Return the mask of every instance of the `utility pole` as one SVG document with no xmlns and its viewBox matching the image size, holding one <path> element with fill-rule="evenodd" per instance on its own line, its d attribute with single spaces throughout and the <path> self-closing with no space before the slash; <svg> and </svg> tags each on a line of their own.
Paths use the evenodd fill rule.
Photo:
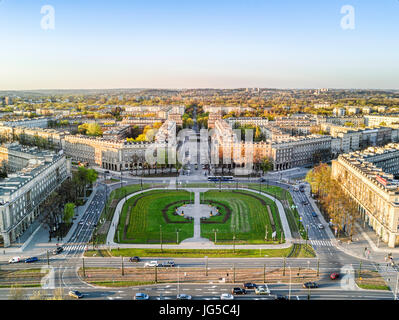
<svg viewBox="0 0 399 320">
<path fill-rule="evenodd" d="M 319 276 L 319 267 L 320 259 L 318 259 L 317 266 L 317 276 Z"/>
<path fill-rule="evenodd" d="M 397 300 L 398 287 L 399 277 L 399 272 L 397 272 L 396 289 L 395 287 L 395 300 Z"/>
<path fill-rule="evenodd" d="M 180 266 L 178 266 L 178 296 L 180 293 Z"/>
<path fill-rule="evenodd" d="M 290 300 L 291 294 L 291 268 L 289 265 L 290 275 L 289 290 L 289 295 L 288 300 Z"/>
<path fill-rule="evenodd" d="M 305 246 L 307 246 L 308 238 L 308 225 L 306 225 L 306 239 Z"/>
<path fill-rule="evenodd" d="M 121 256 L 121 273 L 123 277 L 124 275 L 124 267 L 123 256 Z"/>
<path fill-rule="evenodd" d="M 162 225 L 160 225 L 160 240 L 161 252 L 163 252 L 162 239 Z"/>
<path fill-rule="evenodd" d="M 265 284 L 266 282 L 266 264 L 264 264 L 264 271 L 263 278 Z"/>
<path fill-rule="evenodd" d="M 208 256 L 205 256 L 206 262 L 206 276 L 208 276 Z"/>
<path fill-rule="evenodd" d="M 286 263 L 286 259 L 284 256 L 283 265 L 283 276 L 285 276 L 285 271 Z"/>
<path fill-rule="evenodd" d="M 83 268 L 83 276 L 86 277 L 85 270 L 84 258 L 82 258 Z"/>
<path fill-rule="evenodd" d="M 233 283 L 237 282 L 235 281 L 236 277 L 234 276 L 236 276 L 235 269 L 235 262 L 233 265 Z"/>
<path fill-rule="evenodd" d="M 46 253 L 47 253 L 47 265 L 49 266 L 50 265 L 49 262 L 49 254 L 48 249 Z"/>
<path fill-rule="evenodd" d="M 176 243 L 179 244 L 179 235 L 180 229 L 177 229 L 176 231 L 177 235 L 177 239 Z"/>
<path fill-rule="evenodd" d="M 267 222 L 265 225 L 265 242 L 267 242 L 267 237 L 268 233 L 267 228 Z"/>
<path fill-rule="evenodd" d="M 359 270 L 359 278 L 361 275 L 362 262 L 360 259 Z"/>
</svg>

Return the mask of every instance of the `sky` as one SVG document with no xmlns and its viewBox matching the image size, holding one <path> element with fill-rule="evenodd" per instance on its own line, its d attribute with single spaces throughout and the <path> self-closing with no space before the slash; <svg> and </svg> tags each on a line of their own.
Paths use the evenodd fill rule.
<svg viewBox="0 0 399 320">
<path fill-rule="evenodd" d="M 165 0 L 161 1 L 149 0 L 112 1 L 92 0 L 0 0 L 0 90 L 57 89 L 148 88 L 237 88 L 250 87 L 273 88 L 346 88 L 399 89 L 399 0 L 347 0 L 343 1 L 297 0 L 212 0 Z M 343 29 L 340 22 L 348 13 L 341 13 L 341 7 L 351 5 L 354 9 L 354 29 Z M 41 13 L 42 6 L 50 5 L 54 10 L 54 29 L 42 29 L 42 22 L 48 22 L 48 12 Z"/>
</svg>

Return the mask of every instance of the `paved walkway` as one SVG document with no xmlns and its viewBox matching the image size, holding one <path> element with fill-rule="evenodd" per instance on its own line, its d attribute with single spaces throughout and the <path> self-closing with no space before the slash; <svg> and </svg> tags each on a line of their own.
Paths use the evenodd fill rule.
<svg viewBox="0 0 399 320">
<path fill-rule="evenodd" d="M 122 248 L 159 248 L 160 244 L 122 244 L 114 242 L 115 234 L 119 220 L 120 215 L 125 201 L 139 194 L 153 190 L 166 190 L 161 188 L 155 188 L 136 192 L 119 201 L 116 207 L 113 219 L 106 240 L 106 246 Z M 238 190 L 244 190 L 260 194 L 276 202 L 286 241 L 285 243 L 273 245 L 235 245 L 242 249 L 276 249 L 287 248 L 291 246 L 293 240 L 289 226 L 282 203 L 277 199 L 269 195 L 262 192 L 244 188 L 238 188 Z M 195 234 L 200 241 L 183 241 L 178 245 L 163 245 L 163 248 L 168 249 L 201 249 L 205 248 L 216 249 L 233 249 L 234 245 L 216 245 L 212 242 L 208 240 L 204 241 L 197 235 L 200 235 L 200 222 L 197 226 L 197 230 Z M 184 190 L 198 193 L 197 198 L 198 204 L 200 203 L 199 198 L 199 193 L 212 189 L 217 189 L 219 188 L 187 189 L 179 188 L 179 190 Z M 195 215 L 200 215 L 198 208 L 194 212 Z M 224 190 L 231 190 L 227 188 L 221 188 Z M 168 189 L 172 189 L 170 185 Z"/>
<path fill-rule="evenodd" d="M 21 244 L 15 244 L 7 248 L 3 248 L 0 252 L 0 260 L 7 260 L 13 256 L 21 256 L 24 258 L 28 256 L 38 256 L 52 250 L 58 246 L 68 242 L 78 225 L 81 218 L 93 199 L 97 191 L 97 187 L 96 186 L 84 205 L 76 208 L 76 213 L 74 223 L 66 236 L 61 240 L 53 239 L 49 242 L 49 233 L 47 228 L 37 219 L 32 225 L 32 228 L 30 228 L 20 237 L 21 241 Z"/>
</svg>

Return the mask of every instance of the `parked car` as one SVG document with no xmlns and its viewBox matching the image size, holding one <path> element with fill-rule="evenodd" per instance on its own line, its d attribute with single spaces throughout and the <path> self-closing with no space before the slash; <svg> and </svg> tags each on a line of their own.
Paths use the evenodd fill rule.
<svg viewBox="0 0 399 320">
<path fill-rule="evenodd" d="M 254 283 L 244 283 L 243 286 L 245 289 L 253 289 L 257 287 L 258 286 Z"/>
<path fill-rule="evenodd" d="M 17 256 L 15 257 L 13 257 L 7 262 L 12 263 L 19 263 L 21 261 L 21 257 Z"/>
<path fill-rule="evenodd" d="M 303 284 L 303 287 L 306 288 L 318 288 L 318 284 L 315 282 L 307 282 Z"/>
<path fill-rule="evenodd" d="M 331 280 L 335 280 L 339 278 L 340 274 L 339 273 L 335 273 L 335 272 L 331 274 L 330 275 Z"/>
<path fill-rule="evenodd" d="M 246 289 L 241 288 L 237 287 L 236 287 L 232 289 L 232 294 L 235 295 L 246 294 Z"/>
<path fill-rule="evenodd" d="M 270 291 L 267 285 L 260 285 L 255 288 L 255 294 L 260 295 L 269 295 L 270 293 Z"/>
<path fill-rule="evenodd" d="M 57 248 L 53 250 L 53 254 L 56 255 L 61 253 L 62 251 L 63 253 L 63 248 L 61 247 L 57 247 Z"/>
<path fill-rule="evenodd" d="M 165 262 L 164 262 L 160 265 L 163 267 L 174 267 L 175 265 L 174 261 L 167 261 Z"/>
<path fill-rule="evenodd" d="M 76 290 L 71 290 L 73 291 L 69 291 L 69 296 L 70 296 L 77 299 L 83 298 L 83 294 L 80 292 Z"/>
<path fill-rule="evenodd" d="M 149 261 L 151 262 L 146 262 L 144 265 L 144 267 L 158 267 L 160 264 L 156 261 Z"/>
<path fill-rule="evenodd" d="M 222 295 L 221 293 L 220 300 L 234 300 L 234 296 L 231 294 L 227 293 L 223 293 Z"/>
<path fill-rule="evenodd" d="M 318 224 L 318 228 L 320 229 L 324 229 L 324 226 L 322 224 Z"/>
<path fill-rule="evenodd" d="M 185 294 L 180 294 L 178 295 L 177 296 L 177 300 L 190 300 L 193 298 L 189 295 Z"/>
<path fill-rule="evenodd" d="M 37 257 L 31 257 L 26 259 L 25 258 L 25 263 L 30 263 L 35 262 L 39 260 Z"/>
<path fill-rule="evenodd" d="M 143 293 L 136 293 L 135 298 L 135 300 L 148 300 L 149 298 L 149 296 L 147 294 Z"/>
<path fill-rule="evenodd" d="M 140 258 L 137 256 L 133 256 L 135 257 L 130 257 L 129 261 L 132 262 L 140 262 Z"/>
</svg>

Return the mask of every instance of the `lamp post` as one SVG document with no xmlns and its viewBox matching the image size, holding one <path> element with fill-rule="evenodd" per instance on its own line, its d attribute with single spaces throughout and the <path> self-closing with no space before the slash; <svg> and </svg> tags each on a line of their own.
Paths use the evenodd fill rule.
<svg viewBox="0 0 399 320">
<path fill-rule="evenodd" d="M 267 230 L 267 224 L 265 224 L 265 242 L 267 242 L 268 231 Z"/>
<path fill-rule="evenodd" d="M 162 225 L 160 225 L 160 240 L 161 252 L 163 252 L 162 239 Z"/>
<path fill-rule="evenodd" d="M 205 256 L 206 262 L 206 276 L 208 276 L 208 256 Z"/>
<path fill-rule="evenodd" d="M 178 266 L 178 296 L 180 293 L 180 266 Z"/>
<path fill-rule="evenodd" d="M 179 244 L 179 235 L 180 229 L 176 229 L 177 238 L 176 243 Z"/>
<path fill-rule="evenodd" d="M 290 298 L 291 296 L 291 266 L 289 266 L 290 274 L 289 289 L 289 293 L 288 300 L 292 299 Z"/>
</svg>

